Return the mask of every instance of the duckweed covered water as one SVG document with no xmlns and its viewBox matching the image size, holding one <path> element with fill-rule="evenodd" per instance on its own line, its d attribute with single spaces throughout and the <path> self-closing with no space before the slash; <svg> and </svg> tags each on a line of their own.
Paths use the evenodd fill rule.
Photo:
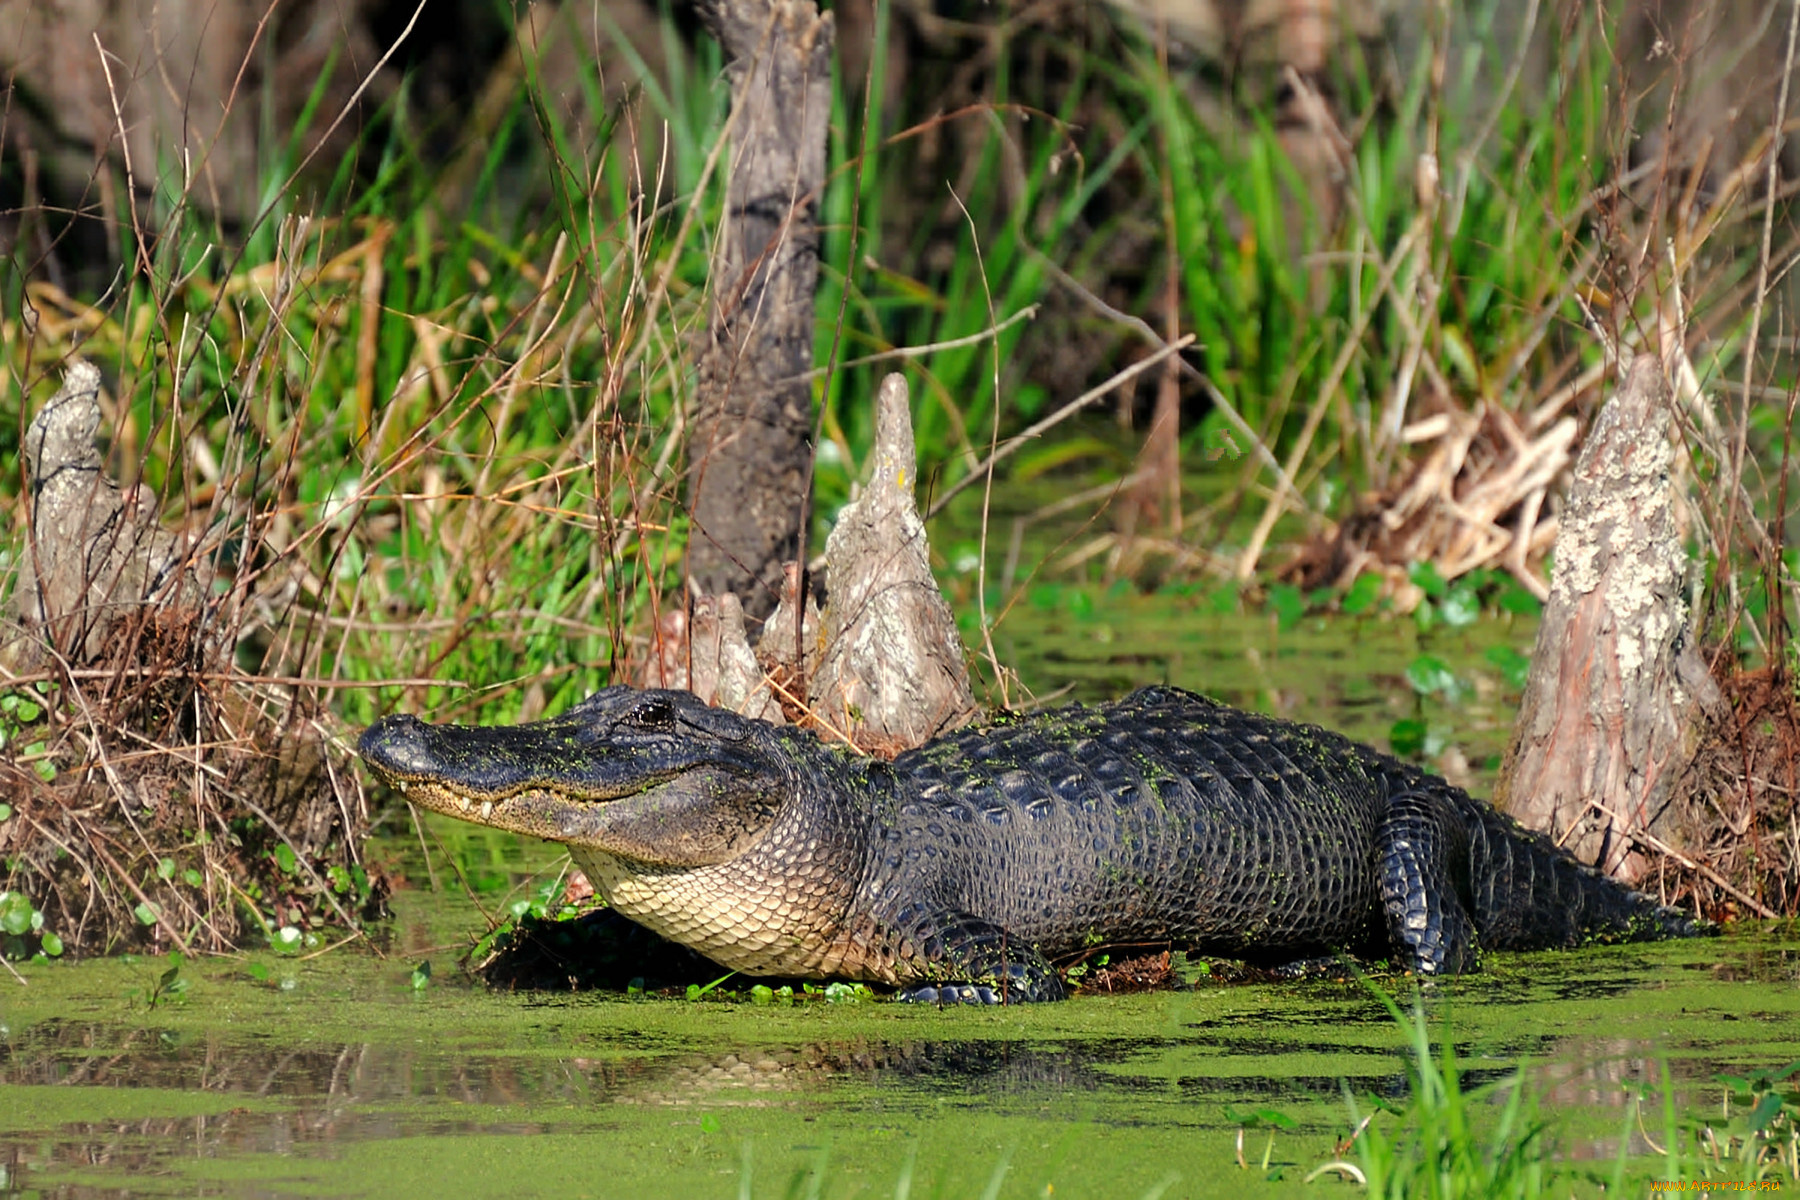
<svg viewBox="0 0 1800 1200">
<path fill-rule="evenodd" d="M 32 972 L 31 986 L 6 991 L 0 1062 L 0 1161 L 7 1195 L 460 1196 L 889 1196 L 909 1177 L 913 1196 L 975 1196 L 998 1177 L 1000 1197 L 1289 1194 L 1350 1128 L 1341 1088 L 1401 1101 L 1406 1077 L 1397 1032 L 1381 1006 L 1356 984 L 1238 985 L 988 1012 L 813 1002 L 792 1007 L 560 994 L 507 994 L 463 986 L 411 987 L 405 962 L 342 952 L 308 962 L 280 962 L 265 984 L 229 960 L 190 965 L 186 1000 L 150 1009 L 134 998 L 164 969 L 161 961 L 91 963 Z M 1742 934 L 1719 941 L 1496 958 L 1486 973 L 1439 989 L 1427 1002 L 1479 1083 L 1531 1062 L 1563 1154 L 1606 1167 L 1639 1087 L 1654 1088 L 1666 1061 L 1683 1110 L 1719 1102 L 1711 1076 L 1800 1059 L 1800 946 Z M 1247 1170 L 1234 1157 L 1239 1115 L 1274 1108 L 1296 1123 L 1275 1135 L 1272 1184 L 1260 1166 L 1266 1135 L 1250 1134 Z M 1319 1194 L 1352 1194 L 1348 1184 L 1320 1182 Z"/>
<path fill-rule="evenodd" d="M 534 872 L 557 869 L 555 850 L 451 822 L 425 827 L 451 852 L 434 892 L 407 821 L 387 844 L 409 881 L 379 952 L 361 943 L 306 959 L 264 955 L 183 964 L 184 992 L 152 1005 L 164 959 L 25 966 L 26 986 L 0 976 L 0 1196 L 761 1197 L 1189 1197 L 1359 1194 L 1337 1178 L 1300 1182 L 1352 1128 L 1343 1091 L 1403 1102 L 1407 1081 L 1401 1035 L 1379 1002 L 1357 983 L 1237 984 L 1001 1010 L 942 1010 L 869 1002 L 759 1005 L 717 992 L 703 1000 L 486 991 L 455 973 L 455 956 Z M 1749 928 L 1721 939 L 1490 958 L 1484 973 L 1435 987 L 1425 1003 L 1479 1085 L 1528 1064 L 1562 1158 L 1603 1172 L 1626 1136 L 1638 1189 L 1660 1164 L 1630 1121 L 1636 1096 L 1651 1089 L 1650 1131 L 1661 1137 L 1659 1082 L 1666 1063 L 1678 1112 L 1718 1111 L 1721 1089 L 1711 1077 L 1800 1060 L 1800 938 Z M 1113 638 L 1096 634 L 1090 612 L 1046 607 L 1035 626 L 1002 627 L 1014 661 L 1047 665 L 1029 684 L 1046 692 L 1057 669 L 1093 694 L 1159 678 L 1339 727 L 1382 745 L 1387 722 L 1421 711 L 1402 678 L 1417 632 L 1396 623 L 1371 623 L 1360 633 L 1195 616 L 1176 603 L 1119 616 Z M 1499 685 L 1473 681 L 1460 705 L 1426 702 L 1425 715 L 1480 768 L 1503 742 L 1511 700 Z M 1292 1121 L 1273 1135 L 1251 1129 L 1238 1165 L 1239 1124 L 1260 1109 Z M 1530 632 L 1489 625 L 1483 635 L 1529 645 Z M 414 968 L 429 958 L 434 978 L 417 988 Z M 1157 661 L 1119 660 L 1126 642 Z"/>
</svg>

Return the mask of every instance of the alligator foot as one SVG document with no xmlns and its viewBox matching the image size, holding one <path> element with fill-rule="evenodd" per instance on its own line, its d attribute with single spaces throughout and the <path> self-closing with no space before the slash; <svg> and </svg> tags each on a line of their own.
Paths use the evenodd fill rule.
<svg viewBox="0 0 1800 1200">
<path fill-rule="evenodd" d="M 1438 793 L 1418 789 L 1394 796 L 1378 833 L 1376 846 L 1379 880 L 1391 941 L 1416 973 L 1424 978 L 1475 969 L 1475 929 L 1456 888 L 1450 864 L 1467 857 L 1467 831 Z"/>
<path fill-rule="evenodd" d="M 1066 993 L 1059 976 L 1039 952 L 994 923 L 960 910 L 931 910 L 920 904 L 902 910 L 899 920 L 910 941 L 921 949 L 920 958 L 929 965 L 927 973 L 967 982 L 917 986 L 910 992 L 933 992 L 931 996 L 902 993 L 902 997 L 941 1003 L 1026 1003 L 1062 1000 Z"/>
</svg>

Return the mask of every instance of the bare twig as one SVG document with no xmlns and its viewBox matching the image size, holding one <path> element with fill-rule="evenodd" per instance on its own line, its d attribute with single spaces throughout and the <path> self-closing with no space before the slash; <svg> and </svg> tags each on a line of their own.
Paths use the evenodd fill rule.
<svg viewBox="0 0 1800 1200">
<path fill-rule="evenodd" d="M 982 639 L 982 649 L 1000 693 L 1001 708 L 1008 707 L 1008 683 L 994 647 L 986 603 L 986 563 L 995 464 L 999 461 L 998 442 L 1002 395 L 1000 377 L 1000 349 L 997 336 L 991 346 L 993 404 L 988 458 L 978 472 L 983 481 L 982 511 L 979 529 L 976 588 L 977 619 Z M 973 218 L 953 187 L 949 190 L 968 226 L 991 328 L 997 323 L 990 283 L 980 249 L 979 231 Z"/>
<path fill-rule="evenodd" d="M 1743 375 L 1740 414 L 1730 466 L 1730 477 L 1741 481 L 1749 427 L 1750 388 L 1769 283 L 1773 225 L 1779 181 L 1780 157 L 1785 131 L 1786 114 L 1800 31 L 1800 0 L 1792 0 L 1784 60 L 1772 134 L 1767 153 L 1766 192 L 1755 295 L 1743 358 Z M 1728 498 L 1724 537 L 1729 544 L 1735 527 L 1738 509 L 1738 494 L 1734 490 Z"/>
<path fill-rule="evenodd" d="M 914 346 L 899 347 L 834 364 L 829 364 L 777 382 L 784 383 L 816 380 L 843 370 L 887 361 L 920 359 L 947 350 L 966 347 L 997 339 L 999 334 L 1023 321 L 1035 319 L 1041 306 L 1032 304 L 979 332 L 957 338 Z"/>
<path fill-rule="evenodd" d="M 928 520 L 939 514 L 954 497 L 981 478 L 997 464 L 1049 429 L 1110 393 L 1120 385 L 1155 366 L 1171 355 L 1177 354 L 1195 342 L 1195 335 L 1189 334 L 1123 369 L 1101 384 L 1064 405 L 1053 413 L 997 446 L 990 458 L 977 465 L 971 472 L 945 490 L 933 503 L 924 516 Z"/>
<path fill-rule="evenodd" d="M 1095 312 L 1134 331 L 1144 342 L 1157 349 L 1166 348 L 1167 344 L 1159 333 L 1142 318 L 1122 311 L 1107 303 L 1037 248 L 1026 246 L 1039 266 Z M 1264 441 L 1205 373 L 1182 356 L 1178 360 L 1183 375 L 1205 391 L 1211 404 L 1244 439 L 1251 452 L 1279 479 L 1286 478 L 1282 465 Z"/>
<path fill-rule="evenodd" d="M 345 937 L 333 943 L 315 951 L 297 957 L 294 961 L 307 961 L 321 957 L 366 936 L 364 930 L 357 928 Z M 378 948 L 375 953 L 380 956 Z"/>
<path fill-rule="evenodd" d="M 1588 805 L 1608 818 L 1626 837 L 1640 842 L 1652 849 L 1674 860 L 1685 868 L 1696 872 L 1748 907 L 1760 917 L 1773 920 L 1779 914 L 1737 888 L 1711 867 L 1687 856 L 1647 831 L 1630 824 L 1627 819 L 1602 803 L 1590 798 Z"/>
<path fill-rule="evenodd" d="M 816 726 L 853 749 L 857 747 L 855 741 L 848 733 L 829 722 L 820 714 L 771 675 L 765 674 L 763 678 L 769 687 L 811 720 Z"/>
</svg>

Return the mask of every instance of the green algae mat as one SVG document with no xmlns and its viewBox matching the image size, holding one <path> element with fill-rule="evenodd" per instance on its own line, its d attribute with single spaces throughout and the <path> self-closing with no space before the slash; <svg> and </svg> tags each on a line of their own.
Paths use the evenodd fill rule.
<svg viewBox="0 0 1800 1200">
<path fill-rule="evenodd" d="M 186 963 L 179 994 L 149 1002 L 167 966 L 152 960 L 38 966 L 0 992 L 0 1196 L 633 1197 L 1191 1197 L 1359 1193 L 1335 1176 L 1303 1183 L 1354 1125 L 1346 1102 L 1404 1104 L 1408 1083 L 1402 1033 L 1376 998 L 1357 982 L 1238 984 L 1002 1010 L 942 1010 L 878 1002 L 755 1004 L 743 998 L 665 999 L 598 994 L 506 993 L 438 981 L 416 988 L 407 963 L 348 948 L 310 961 Z M 1800 1059 L 1800 940 L 1742 931 L 1716 940 L 1492 958 L 1487 972 L 1432 989 L 1423 1002 L 1433 1028 L 1448 1034 L 1474 1088 L 1526 1066 L 1559 1160 L 1604 1176 L 1623 1143 L 1640 1189 L 1659 1166 L 1632 1113 L 1646 1094 L 1650 1136 L 1659 1136 L 1665 1072 L 1678 1110 L 1716 1112 L 1723 1089 L 1712 1079 Z"/>
</svg>

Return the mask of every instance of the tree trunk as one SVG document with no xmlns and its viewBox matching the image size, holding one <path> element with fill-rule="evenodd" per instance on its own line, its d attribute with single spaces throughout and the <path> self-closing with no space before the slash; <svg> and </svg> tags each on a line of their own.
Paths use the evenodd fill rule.
<svg viewBox="0 0 1800 1200">
<path fill-rule="evenodd" d="M 1654 354 L 1642 354 L 1631 363 L 1619 394 L 1603 409 L 1582 450 L 1555 546 L 1551 595 L 1540 627 L 1522 707 L 1497 787 L 1496 803 L 1528 826 L 1546 831 L 1585 861 L 1626 880 L 1641 879 L 1648 862 L 1637 848 L 1637 836 L 1648 833 L 1671 845 L 1679 841 L 1671 823 L 1673 788 L 1722 698 L 1692 643 L 1684 594 L 1689 564 L 1675 517 L 1681 500 L 1671 479 L 1671 404 L 1663 367 Z"/>
<path fill-rule="evenodd" d="M 809 0 L 718 0 L 703 7 L 703 16 L 729 57 L 736 134 L 719 261 L 712 283 L 713 315 L 699 367 L 698 400 L 689 448 L 691 534 L 688 573 L 705 594 L 735 592 L 754 617 L 765 616 L 777 602 L 783 562 L 805 558 L 805 534 L 810 508 L 812 404 L 810 382 L 803 378 L 812 365 L 818 237 L 816 211 L 824 175 L 834 23 Z"/>
</svg>

